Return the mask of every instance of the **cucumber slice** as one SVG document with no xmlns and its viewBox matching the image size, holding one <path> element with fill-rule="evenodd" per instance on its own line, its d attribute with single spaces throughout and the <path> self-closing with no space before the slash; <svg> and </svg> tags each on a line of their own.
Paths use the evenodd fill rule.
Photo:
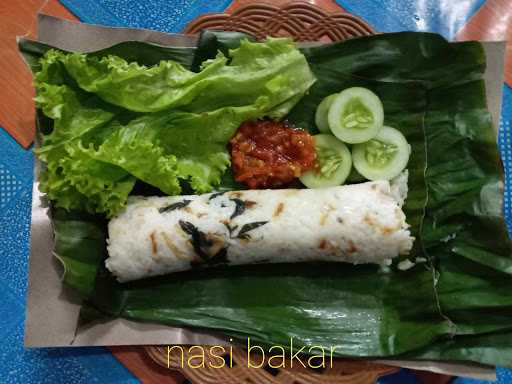
<svg viewBox="0 0 512 384">
<path fill-rule="evenodd" d="M 383 106 L 378 96 L 368 89 L 360 87 L 355 87 L 346 89 L 337 95 L 330 106 L 328 114 L 328 125 L 333 134 L 339 139 L 347 143 L 355 144 L 364 142 L 369 140 L 377 135 L 383 124 L 384 116 Z"/>
<path fill-rule="evenodd" d="M 331 94 L 323 99 L 318 106 L 316 110 L 315 117 L 315 122 L 317 127 L 320 132 L 325 133 L 330 133 L 327 116 L 328 115 L 328 111 L 333 101 L 337 94 Z"/>
<path fill-rule="evenodd" d="M 314 136 L 315 142 L 315 147 L 317 156 L 315 169 L 307 172 L 300 176 L 299 179 L 305 186 L 312 189 L 317 188 L 322 188 L 336 186 L 343 184 L 350 172 L 352 165 L 352 161 L 350 152 L 347 146 L 333 136 L 328 134 L 319 134 Z"/>
<path fill-rule="evenodd" d="M 394 128 L 384 126 L 380 131 L 376 137 L 365 143 L 354 145 L 352 149 L 352 154 L 354 166 L 359 173 L 369 180 L 389 180 L 397 176 L 407 165 L 411 151 L 410 146 L 401 132 Z"/>
</svg>

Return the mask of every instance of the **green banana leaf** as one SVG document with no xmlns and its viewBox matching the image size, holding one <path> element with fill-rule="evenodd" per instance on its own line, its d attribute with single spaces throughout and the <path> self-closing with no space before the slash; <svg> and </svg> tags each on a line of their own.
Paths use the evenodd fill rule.
<svg viewBox="0 0 512 384">
<path fill-rule="evenodd" d="M 309 50 L 306 54 L 317 77 L 322 80 L 331 67 L 346 67 L 348 61 L 356 63 L 350 70 L 355 75 L 386 81 L 421 81 L 427 90 L 427 105 L 424 123 L 427 148 L 427 166 L 425 176 L 428 198 L 420 239 L 429 259 L 433 261 L 436 271 L 436 292 L 441 312 L 451 323 L 455 336 L 512 329 L 512 281 L 510 277 L 512 261 L 511 244 L 502 213 L 502 168 L 496 145 L 496 135 L 487 109 L 483 73 L 485 69 L 485 56 L 478 42 L 448 43 L 438 36 L 426 34 L 419 35 L 415 44 L 411 34 L 397 34 L 403 37 L 400 45 L 377 51 L 370 46 L 383 48 L 389 41 L 388 36 L 350 41 L 339 48 L 337 58 L 329 61 L 319 54 L 335 47 Z M 303 103 L 312 102 L 311 106 L 299 104 L 295 109 L 308 125 L 314 124 L 308 114 L 319 100 L 309 96 Z M 371 52 L 371 60 L 355 60 L 364 52 Z M 405 52 L 413 59 L 398 63 L 397 58 Z M 511 365 L 509 356 L 505 355 L 505 363 Z M 423 57 L 423 64 L 413 58 Z M 383 58 L 379 62 L 378 53 L 383 53 Z M 485 360 L 492 364 L 497 360 Z M 335 79 L 327 78 L 330 84 Z"/>
<path fill-rule="evenodd" d="M 502 169 L 496 149 L 495 134 L 489 117 L 486 113 L 485 90 L 481 81 L 469 80 L 431 91 L 432 99 L 438 103 L 437 110 L 429 111 L 426 118 L 427 143 L 429 156 L 440 160 L 428 167 L 426 176 L 429 192 L 429 198 L 424 225 L 426 251 L 436 257 L 436 267 L 439 272 L 437 288 L 442 311 L 456 326 L 456 334 L 462 335 L 489 332 L 508 331 L 512 329 L 512 316 L 511 243 L 503 221 L 502 208 Z M 466 95 L 453 105 L 441 104 L 441 100 L 459 94 Z"/>
<path fill-rule="evenodd" d="M 333 346 L 337 355 L 362 357 L 397 356 L 420 359 L 465 360 L 512 366 L 512 329 L 509 325 L 512 311 L 511 248 L 501 212 L 501 170 L 489 114 L 486 109 L 483 76 L 485 57 L 480 43 L 448 43 L 438 35 L 423 33 L 397 33 L 357 39 L 326 46 L 302 49 L 318 81 L 287 117 L 293 123 L 315 133 L 314 110 L 323 97 L 346 87 L 356 85 L 370 87 L 383 101 L 387 124 L 397 127 L 405 134 L 413 149 L 409 169 L 409 195 L 404 209 L 416 239 L 412 257 L 423 257 L 428 260 L 407 271 L 401 271 L 393 267 L 388 271 L 372 266 L 333 265 L 329 263 L 238 267 L 181 273 L 124 284 L 117 283 L 104 267 L 106 223 L 103 218 L 59 210 L 54 211 L 58 256 L 66 266 L 65 282 L 80 291 L 85 299 L 81 316 L 84 322 L 104 317 L 123 317 L 135 320 L 213 329 L 242 339 L 248 337 L 262 344 L 288 344 L 291 337 L 298 347 L 316 345 Z M 156 63 L 158 57 L 175 60 L 196 69 L 203 60 L 211 58 L 217 51 L 236 47 L 242 36 L 234 33 L 204 33 L 196 49 L 175 49 L 139 43 L 143 48 L 135 49 L 126 42 L 108 50 L 128 60 Z M 48 48 L 38 43 L 22 43 L 20 49 L 37 71 L 37 58 Z M 40 130 L 51 130 L 51 123 L 39 114 Z M 230 175 L 226 175 L 223 188 L 237 188 Z M 146 185 L 138 185 L 138 193 L 152 193 Z"/>
<path fill-rule="evenodd" d="M 51 216 L 55 235 L 55 255 L 62 264 L 65 270 L 64 277 L 64 283 L 72 287 L 84 297 L 90 294 L 94 286 L 98 268 L 102 261 L 107 255 L 105 244 L 107 236 L 106 229 L 106 220 L 98 216 L 75 212 L 71 213 L 61 209 L 54 209 Z"/>
</svg>

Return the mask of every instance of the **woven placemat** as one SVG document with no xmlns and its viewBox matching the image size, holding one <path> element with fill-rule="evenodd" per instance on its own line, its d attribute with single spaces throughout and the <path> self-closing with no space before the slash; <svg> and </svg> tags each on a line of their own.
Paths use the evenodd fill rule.
<svg viewBox="0 0 512 384">
<path fill-rule="evenodd" d="M 150 357 L 161 366 L 181 371 L 187 379 L 193 383 L 210 384 L 237 384 L 241 383 L 254 384 L 264 383 L 273 384 L 374 384 L 379 377 L 396 372 L 398 368 L 368 362 L 361 360 L 331 359 L 326 352 L 323 366 L 316 368 L 310 368 L 322 365 L 322 360 L 313 361 L 308 364 L 308 356 L 302 356 L 303 365 L 296 359 L 292 368 L 289 355 L 283 359 L 272 357 L 268 353 L 264 355 L 252 351 L 249 355 L 245 349 L 226 347 L 223 354 L 219 353 L 220 347 L 216 346 L 212 351 L 209 346 L 195 346 L 189 350 L 189 346 L 173 347 L 169 350 L 167 346 L 153 346 L 146 349 Z M 273 352 L 274 357 L 279 353 Z M 284 363 L 285 367 L 280 367 Z"/>
<path fill-rule="evenodd" d="M 183 32 L 188 33 L 197 33 L 204 29 L 211 29 L 243 32 L 251 35 L 261 40 L 267 36 L 281 37 L 286 36 L 291 36 L 297 41 L 322 41 L 326 42 L 341 41 L 351 38 L 375 34 L 373 28 L 361 19 L 346 12 L 328 12 L 310 3 L 301 1 L 295 1 L 279 6 L 266 3 L 252 3 L 236 9 L 231 14 L 223 13 L 205 14 L 190 22 Z"/>
</svg>

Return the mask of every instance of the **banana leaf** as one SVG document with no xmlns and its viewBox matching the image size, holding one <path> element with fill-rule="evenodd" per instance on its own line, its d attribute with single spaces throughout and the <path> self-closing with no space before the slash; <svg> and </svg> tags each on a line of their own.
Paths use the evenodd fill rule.
<svg viewBox="0 0 512 384">
<path fill-rule="evenodd" d="M 431 91 L 433 103 L 437 105 L 436 110 L 429 111 L 426 117 L 428 155 L 439 160 L 427 168 L 426 178 L 429 191 L 429 197 L 424 224 L 425 250 L 436 258 L 436 269 L 440 272 L 437 287 L 442 312 L 456 325 L 455 334 L 466 335 L 512 330 L 512 317 L 511 242 L 504 223 L 502 209 L 503 184 L 502 169 L 496 148 L 496 141 L 490 118 L 486 113 L 485 90 L 481 81 L 470 79 Z M 451 105 L 442 102 L 447 98 L 463 94 L 467 95 Z"/>
<path fill-rule="evenodd" d="M 511 243 L 503 217 L 502 206 L 503 171 L 496 145 L 496 135 L 487 109 L 484 80 L 485 58 L 481 45 L 477 42 L 447 43 L 438 36 L 426 34 L 418 35 L 417 48 L 410 38 L 413 34 L 398 34 L 403 36 L 402 46 L 386 47 L 385 55 L 390 59 L 379 63 L 378 55 L 381 51 L 371 50 L 371 40 L 382 48 L 388 41 L 387 37 L 368 39 L 366 43 L 356 40 L 346 43 L 335 61 L 325 62 L 315 49 L 307 53 L 309 63 L 324 62 L 323 70 L 328 73 L 330 66 L 343 67 L 353 53 L 371 52 L 371 60 L 351 60 L 356 63 L 351 70 L 354 75 L 385 81 L 421 81 L 427 90 L 427 105 L 424 123 L 427 163 L 425 176 L 428 198 L 420 238 L 428 259 L 434 263 L 436 274 L 436 292 L 441 313 L 451 322 L 453 335 L 467 335 L 512 330 L 512 324 L 512 282 L 510 278 L 512 262 Z M 296 106 L 297 114 L 309 124 L 313 123 L 307 113 L 314 107 L 300 104 Z M 398 53 L 405 52 L 413 59 L 397 62 Z M 510 366 L 509 356 L 505 355 L 499 361 Z M 497 364 L 497 360 L 483 358 L 477 361 Z M 450 348 L 455 351 L 457 343 L 450 342 Z M 423 56 L 423 65 L 414 59 Z M 319 101 L 306 98 L 314 104 Z"/>
<path fill-rule="evenodd" d="M 423 257 L 428 261 L 407 271 L 328 263 L 238 267 L 181 273 L 124 284 L 117 283 L 104 267 L 106 223 L 102 218 L 55 210 L 56 252 L 67 267 L 65 283 L 79 290 L 84 298 L 82 321 L 119 316 L 134 320 L 212 329 L 240 338 L 250 337 L 259 343 L 288 345 L 291 337 L 298 347 L 316 345 L 335 347 L 337 355 L 362 357 L 401 356 L 420 359 L 465 360 L 510 366 L 512 359 L 512 330 L 509 324 L 512 297 L 510 244 L 501 213 L 501 169 L 489 114 L 486 109 L 483 77 L 485 56 L 479 42 L 449 43 L 438 35 L 423 33 L 397 33 L 357 39 L 331 45 L 302 49 L 318 81 L 286 118 L 294 123 L 315 133 L 314 110 L 323 97 L 346 87 L 356 85 L 372 88 L 383 100 L 387 124 L 400 128 L 413 148 L 410 164 L 409 195 L 404 209 L 416 239 L 412 257 Z M 204 33 L 196 49 L 177 49 L 137 43 L 139 50 L 127 43 L 106 50 L 127 59 L 146 64 L 159 58 L 177 60 L 192 68 L 221 50 L 236 47 L 242 35 L 228 33 Z M 20 49 L 37 71 L 37 59 L 46 48 L 38 43 L 22 43 Z M 39 113 L 40 129 L 51 130 L 51 124 Z M 222 187 L 237 188 L 228 174 Z M 147 186 L 141 185 L 136 192 L 148 192 Z"/>
</svg>

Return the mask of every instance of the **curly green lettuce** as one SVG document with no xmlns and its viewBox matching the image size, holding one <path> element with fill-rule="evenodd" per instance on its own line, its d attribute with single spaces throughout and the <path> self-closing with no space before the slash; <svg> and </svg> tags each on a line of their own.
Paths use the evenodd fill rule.
<svg viewBox="0 0 512 384">
<path fill-rule="evenodd" d="M 245 40 L 241 42 L 240 47 L 229 51 L 229 58 L 219 52 L 216 58 L 204 62 L 199 73 L 192 72 L 173 61 L 161 61 L 159 65 L 150 68 L 133 62 L 129 63 L 120 57 L 110 56 L 101 57 L 79 54 L 62 55 L 59 60 L 82 89 L 96 94 L 107 102 L 137 112 L 155 112 L 171 109 L 180 109 L 196 113 L 227 107 L 252 105 L 259 97 L 267 97 L 268 108 L 274 107 L 304 92 L 315 82 L 305 58 L 289 39 L 269 39 L 263 43 L 256 43 Z"/>
<path fill-rule="evenodd" d="M 230 163 L 226 144 L 243 121 L 267 116 L 278 119 L 286 115 L 315 81 L 305 58 L 289 39 L 270 39 L 262 43 L 243 41 L 239 48 L 229 51 L 229 58 L 219 52 L 215 59 L 205 61 L 199 72 L 193 72 L 171 60 L 162 61 L 157 65 L 149 67 L 111 55 L 101 57 L 91 54 L 67 53 L 56 50 L 49 50 L 41 60 L 41 68 L 35 77 L 37 95 L 36 104 L 47 117 L 53 120 L 53 131 L 43 137 L 42 146 L 35 152 L 45 165 L 40 180 L 40 188 L 57 206 L 70 210 L 81 210 L 113 216 L 122 208 L 136 181 L 140 180 L 157 188 L 169 195 L 181 194 L 181 181 L 187 182 L 196 193 L 206 193 L 218 186 Z"/>
</svg>

